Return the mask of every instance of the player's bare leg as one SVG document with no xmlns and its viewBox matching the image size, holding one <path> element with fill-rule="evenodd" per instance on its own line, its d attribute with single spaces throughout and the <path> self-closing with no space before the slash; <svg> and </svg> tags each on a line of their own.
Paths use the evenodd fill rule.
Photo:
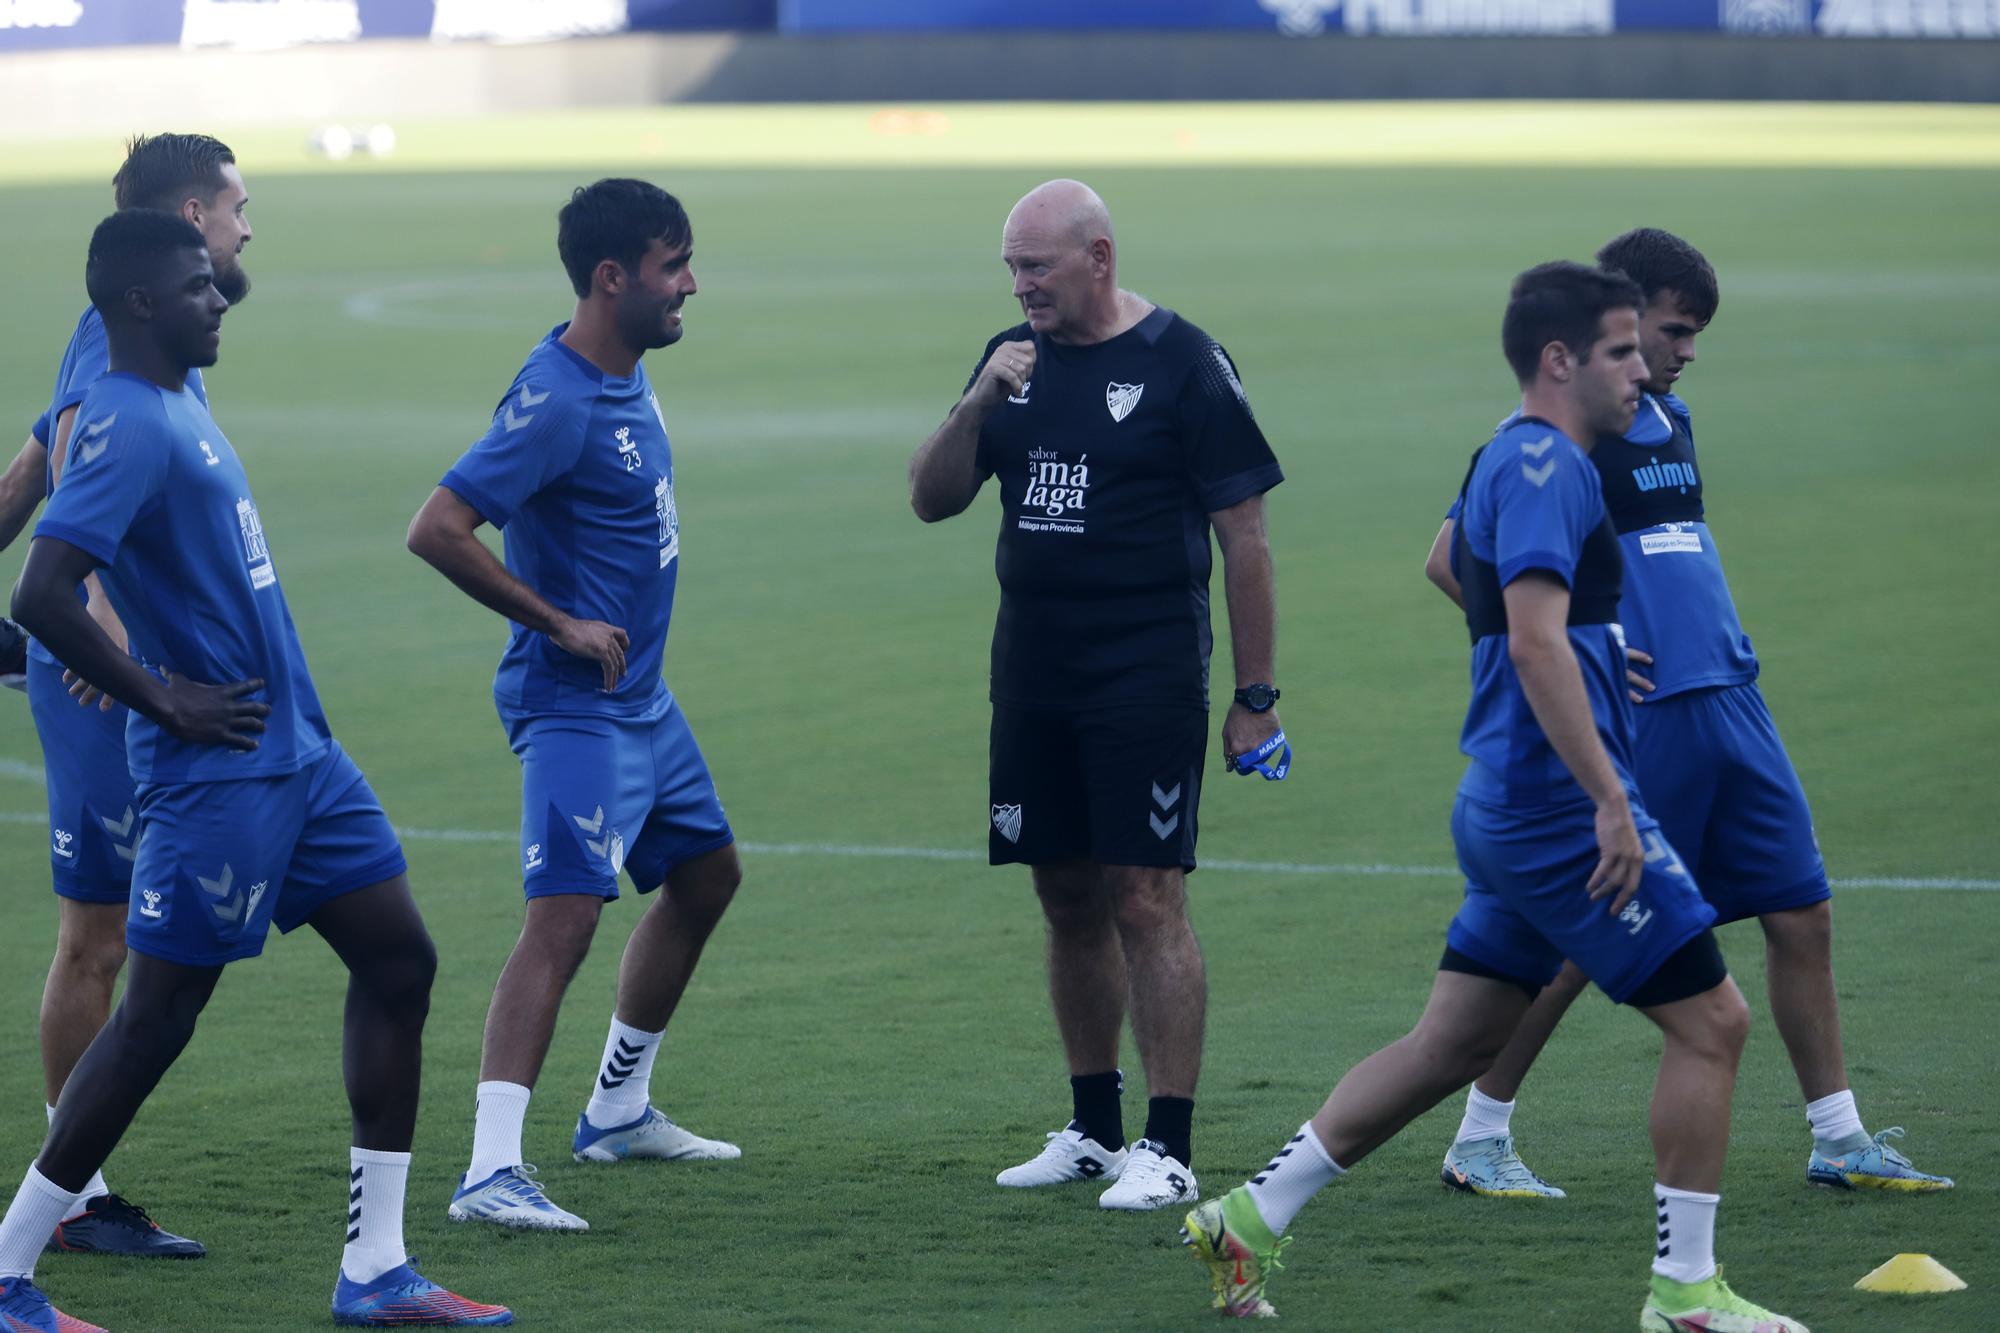
<svg viewBox="0 0 2000 1333">
<path fill-rule="evenodd" d="M 593 894 L 555 894 L 528 899 L 522 931 L 497 983 L 484 1028 L 480 1074 L 481 1082 L 499 1081 L 532 1088 L 547 1055 L 563 996 L 588 952 L 605 901 Z"/>
<path fill-rule="evenodd" d="M 40 1043 L 47 1102 L 54 1105 L 78 1060 L 110 1016 L 117 979 L 126 961 L 125 925 L 127 906 L 121 903 L 96 903 L 58 897 L 58 941 L 43 993 L 40 1014 Z"/>
<path fill-rule="evenodd" d="M 1099 866 L 1090 862 L 1071 862 L 1033 867 L 1034 884 L 1046 921 L 1050 1001 L 1072 1076 L 1102 1073 L 1116 1069 L 1128 994 L 1126 959 L 1109 891 Z"/>
<path fill-rule="evenodd" d="M 1202 954 L 1186 913 L 1185 872 L 1179 867 L 1105 866 L 1102 873 L 1113 899 L 1118 937 L 1124 954 L 1134 1036 L 1149 1086 L 1146 1132 L 1134 1145 L 1118 1182 L 1100 1198 L 1101 1207 L 1139 1211 L 1185 1203 L 1198 1197 L 1198 1186 L 1190 1169 L 1193 1098 L 1199 1075 L 1205 1025 L 1206 985 Z"/>
<path fill-rule="evenodd" d="M 1564 1191 L 1539 1177 L 1519 1156 L 1511 1131 L 1511 1117 L 1521 1084 L 1567 1011 L 1590 983 L 1583 972 L 1567 960 L 1555 979 L 1538 994 L 1493 1065 L 1468 1089 L 1466 1110 L 1439 1172 L 1445 1186 L 1487 1198 L 1563 1198 Z"/>
<path fill-rule="evenodd" d="M 71 1072 L 37 1167 L 47 1179 L 66 1190 L 80 1191 L 109 1155 L 148 1096 L 191 1039 L 198 1018 L 222 973 L 222 968 L 183 965 L 133 953 L 124 998 Z"/>
<path fill-rule="evenodd" d="M 1767 984 L 1772 1015 L 1795 1069 L 1805 1100 L 1811 1102 L 1848 1089 L 1832 960 L 1831 900 L 1760 917 L 1767 945 Z"/>
<path fill-rule="evenodd" d="M 354 1147 L 407 1154 L 412 1142 L 421 1082 L 422 1040 L 436 968 L 436 952 L 410 892 L 406 874 L 333 899 L 317 911 L 309 922 L 345 964 L 350 975 L 343 1015 L 343 1073 L 353 1118 Z"/>
<path fill-rule="evenodd" d="M 471 1158 L 447 1212 L 453 1221 L 481 1221 L 516 1229 L 584 1231 L 589 1223 L 550 1202 L 534 1178 L 536 1169 L 525 1161 L 524 1128 L 529 1102 L 552 1039 L 562 999 L 589 949 L 605 901 L 594 894 L 566 893 L 528 898 L 522 931 L 495 988 L 485 1024 Z"/>
<path fill-rule="evenodd" d="M 674 868 L 631 934 L 622 957 L 617 987 L 616 1016 L 622 1022 L 654 1033 L 664 1029 L 673 1015 L 711 934 L 728 908 L 743 877 L 737 850 L 732 843 Z"/>
<path fill-rule="evenodd" d="M 732 1160 L 742 1155 L 732 1142 L 704 1138 L 681 1127 L 652 1104 L 651 1077 L 665 1032 L 708 940 L 730 904 L 742 878 L 740 860 L 732 843 L 672 868 L 630 937 L 621 961 L 615 1012 L 588 1102 L 577 1124 L 571 1151 L 577 1161 L 614 1162 L 629 1159 L 685 1161 Z"/>
<path fill-rule="evenodd" d="M 1420 1021 L 1408 1034 L 1364 1059 L 1340 1079 L 1310 1124 L 1328 1155 L 1346 1169 L 1382 1145 L 1416 1117 L 1485 1072 L 1531 1005 L 1527 992 L 1509 982 L 1452 971 L 1439 971 Z"/>
<path fill-rule="evenodd" d="M 1730 1112 L 1737 1067 L 1749 1030 L 1749 1010 L 1733 979 L 1729 979 L 1701 994 L 1641 1011 L 1661 1029 L 1665 1039 L 1650 1115 L 1650 1126 L 1660 1183 L 1678 1189 L 1712 1195 L 1718 1190 L 1727 1146 Z"/>
</svg>

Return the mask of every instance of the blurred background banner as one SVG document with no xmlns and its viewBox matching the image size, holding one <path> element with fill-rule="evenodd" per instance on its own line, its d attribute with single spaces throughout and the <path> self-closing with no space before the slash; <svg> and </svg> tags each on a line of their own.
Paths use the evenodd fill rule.
<svg viewBox="0 0 2000 1333">
<path fill-rule="evenodd" d="M 1265 32 L 1303 38 L 1343 35 L 1450 36 L 1484 35 L 1553 36 L 1643 32 L 1691 32 L 1945 39 L 2000 37 L 2000 0 L 0 0 L 0 51 L 99 46 L 178 45 L 189 48 L 264 49 L 389 37 L 518 42 L 629 32 L 775 32 L 798 34 L 1128 30 Z"/>
</svg>

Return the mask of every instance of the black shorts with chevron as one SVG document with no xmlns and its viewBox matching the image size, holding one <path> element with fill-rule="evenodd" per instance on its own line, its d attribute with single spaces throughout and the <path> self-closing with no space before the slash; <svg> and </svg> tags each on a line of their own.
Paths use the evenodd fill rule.
<svg viewBox="0 0 2000 1333">
<path fill-rule="evenodd" d="M 1081 859 L 1112 865 L 1195 867 L 1197 818 L 1209 720 L 1205 710 L 1151 705 L 1068 711 L 1030 710 L 994 703 L 990 745 L 989 861 L 993 864 L 1045 864 Z"/>
</svg>

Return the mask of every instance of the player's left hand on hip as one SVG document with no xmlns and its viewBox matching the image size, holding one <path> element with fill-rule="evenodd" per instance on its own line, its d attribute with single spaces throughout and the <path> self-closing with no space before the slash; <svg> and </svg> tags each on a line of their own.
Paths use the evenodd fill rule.
<svg viewBox="0 0 2000 1333">
<path fill-rule="evenodd" d="M 1652 693 L 1656 687 L 1653 681 L 1628 665 L 1626 671 L 1629 698 L 1635 704 L 1644 702 L 1643 693 Z M 1628 663 L 1651 667 L 1655 661 L 1649 654 L 1640 649 L 1627 647 L 1625 651 Z"/>
</svg>

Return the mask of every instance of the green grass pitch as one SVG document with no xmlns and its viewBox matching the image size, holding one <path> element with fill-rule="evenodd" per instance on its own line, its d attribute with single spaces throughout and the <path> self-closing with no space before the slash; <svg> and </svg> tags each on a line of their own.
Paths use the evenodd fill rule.
<svg viewBox="0 0 2000 1333">
<path fill-rule="evenodd" d="M 441 949 L 407 1236 L 429 1273 L 473 1297 L 511 1303 L 523 1328 L 1205 1328 L 1205 1283 L 1174 1242 L 1178 1218 L 1102 1214 L 1089 1188 L 1013 1193 L 992 1186 L 1067 1110 L 1026 875 L 978 863 L 826 848 L 980 850 L 984 839 L 985 649 L 993 608 L 993 505 L 927 530 L 907 510 L 905 459 L 952 402 L 986 336 L 1015 320 L 997 254 L 1000 220 L 1025 187 L 1083 163 L 1119 219 L 1124 283 L 1191 316 L 1229 346 L 1290 478 L 1270 501 L 1281 606 L 1280 681 L 1299 763 L 1283 786 L 1212 778 L 1203 820 L 1207 858 L 1274 865 L 1445 867 L 1466 654 L 1462 630 L 1419 566 L 1468 454 L 1512 400 L 1497 323 L 1510 276 L 1644 222 L 1682 231 L 1717 262 L 1724 302 L 1683 386 L 1698 415 L 1714 525 L 1835 876 L 1982 880 L 1998 876 L 1995 532 L 2000 180 L 1987 168 L 1104 165 L 1081 148 L 974 170 L 675 166 L 612 138 L 573 142 L 569 167 L 379 173 L 244 152 L 252 195 L 254 297 L 226 322 L 216 413 L 250 468 L 276 560 L 334 725 L 402 826 L 485 838 L 411 837 L 412 881 Z M 520 1237 L 447 1225 L 443 1208 L 468 1150 L 479 1032 L 492 981 L 518 927 L 516 770 L 487 696 L 504 629 L 403 551 L 405 523 L 570 298 L 553 253 L 554 212 L 571 184 L 640 167 L 690 203 L 700 281 L 683 345 L 650 360 L 677 449 L 684 566 L 666 674 L 697 727 L 746 850 L 747 881 L 675 1020 L 654 1084 L 669 1114 L 745 1146 L 735 1165 L 586 1168 L 568 1162 L 568 1136 L 599 1050 L 630 893 L 573 989 L 526 1136 L 554 1197 L 593 1221 L 588 1237 Z M 1870 1128 L 1906 1124 L 1913 1156 L 1961 1182 L 1947 1197 L 1844 1197 L 1807 1189 L 1801 1099 L 1766 1010 L 1756 927 L 1722 937 L 1757 1019 L 1738 1089 L 1718 1248 L 1737 1287 L 1826 1331 L 2000 1328 L 2000 1195 L 1985 1158 L 2000 1081 L 2000 892 L 1837 890 L 1837 957 L 1852 1076 Z M 1306 1210 L 1272 1297 L 1290 1327 L 1430 1330 L 1630 1328 L 1651 1243 L 1644 1116 L 1657 1038 L 1597 998 L 1579 1006 L 1526 1088 L 1516 1122 L 1528 1160 L 1571 1195 L 1547 1207 L 1448 1196 L 1434 1179 L 1457 1102 L 1420 1122 Z M 212 1248 L 196 1266 L 52 1259 L 40 1276 L 61 1305 L 118 1329 L 248 1330 L 321 1324 L 340 1246 L 347 1125 L 337 1066 L 341 973 L 309 932 L 229 972 L 196 1037 L 107 1168 L 112 1184 Z M 1194 1166 L 1211 1194 L 1263 1163 L 1345 1067 L 1414 1020 L 1458 892 L 1450 876 L 1208 868 L 1191 882 L 1213 992 Z M 9 1191 L 42 1134 L 34 1014 L 53 939 L 36 745 L 23 700 L 0 702 L 0 847 L 10 867 L 0 964 L 0 1178 Z M 83 241 L 108 203 L 102 171 L 89 183 L 12 180 L 0 201 L 13 258 L 0 360 L 0 419 L 32 420 L 80 302 Z M 1931 1252 L 1971 1284 L 1950 1297 L 1871 1297 L 1850 1284 L 1899 1250 Z M 1668 143 L 1676 109 L 1635 121 Z M 1128 1052 L 1134 1128 L 1145 1090 Z"/>
</svg>

